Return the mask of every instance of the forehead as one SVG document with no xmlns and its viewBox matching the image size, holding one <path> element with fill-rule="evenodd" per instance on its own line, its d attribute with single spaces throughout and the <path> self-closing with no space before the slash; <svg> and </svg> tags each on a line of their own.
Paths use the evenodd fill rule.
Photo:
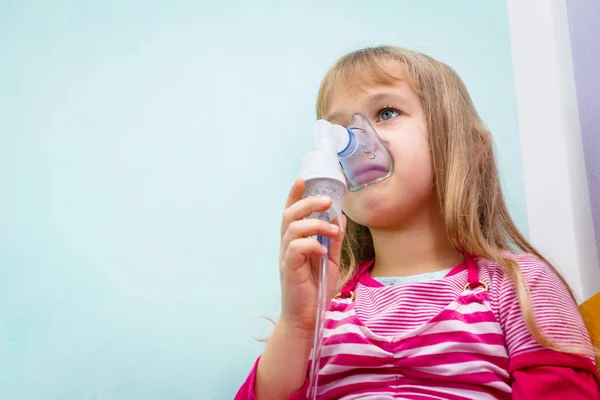
<svg viewBox="0 0 600 400">
<path fill-rule="evenodd" d="M 404 63 L 397 60 L 385 60 L 372 58 L 370 59 L 353 60 L 338 64 L 325 78 L 323 90 L 320 101 L 319 110 L 322 117 L 328 119 L 338 113 L 338 108 L 356 107 L 373 100 L 381 100 L 385 97 L 390 95 L 392 90 L 398 92 L 407 91 L 413 89 L 412 80 L 408 75 Z"/>
</svg>

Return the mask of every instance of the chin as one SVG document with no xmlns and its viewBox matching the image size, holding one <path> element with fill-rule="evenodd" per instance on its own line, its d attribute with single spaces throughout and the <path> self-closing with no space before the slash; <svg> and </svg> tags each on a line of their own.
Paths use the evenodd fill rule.
<svg viewBox="0 0 600 400">
<path fill-rule="evenodd" d="M 421 211 L 428 207 L 433 194 L 430 188 L 424 188 L 422 192 L 418 190 L 410 190 L 413 196 L 403 196 L 399 193 L 407 193 L 410 189 L 403 187 L 401 188 L 389 181 L 387 185 L 383 182 L 369 186 L 356 192 L 348 193 L 344 200 L 343 209 L 346 215 L 355 222 L 361 225 L 374 229 L 389 229 L 401 225 L 408 220 L 412 218 Z"/>
<path fill-rule="evenodd" d="M 374 185 L 360 190 L 360 191 L 348 194 L 344 200 L 343 210 L 350 219 L 359 224 L 371 228 L 377 228 L 389 225 L 398 216 L 402 214 L 402 200 L 397 195 L 395 196 L 382 188 L 378 188 Z"/>
</svg>

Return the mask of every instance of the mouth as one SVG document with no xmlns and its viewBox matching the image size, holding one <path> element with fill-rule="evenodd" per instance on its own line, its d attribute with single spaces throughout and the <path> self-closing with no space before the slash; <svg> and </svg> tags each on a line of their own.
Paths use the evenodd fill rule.
<svg viewBox="0 0 600 400">
<path fill-rule="evenodd" d="M 372 181 L 383 178 L 389 173 L 389 169 L 382 166 L 376 165 L 368 165 L 370 166 L 360 167 L 354 171 L 352 180 L 355 186 L 359 186 Z"/>
</svg>

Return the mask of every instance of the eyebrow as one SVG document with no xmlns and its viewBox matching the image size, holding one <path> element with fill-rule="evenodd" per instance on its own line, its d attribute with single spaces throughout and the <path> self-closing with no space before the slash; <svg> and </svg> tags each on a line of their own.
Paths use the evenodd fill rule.
<svg viewBox="0 0 600 400">
<path fill-rule="evenodd" d="M 368 98 L 367 103 L 368 104 L 375 102 L 379 102 L 383 101 L 387 99 L 398 99 L 402 101 L 406 101 L 407 100 L 406 96 L 401 93 L 404 91 L 398 91 L 397 89 L 393 91 L 386 90 L 379 92 L 373 95 Z M 344 119 L 345 113 L 341 111 L 337 111 L 333 113 L 325 116 L 328 121 L 333 122 L 338 121 Z"/>
</svg>

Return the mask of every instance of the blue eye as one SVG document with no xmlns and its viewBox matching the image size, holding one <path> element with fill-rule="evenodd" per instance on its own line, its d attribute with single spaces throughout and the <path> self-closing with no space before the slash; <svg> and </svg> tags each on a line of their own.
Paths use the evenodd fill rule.
<svg viewBox="0 0 600 400">
<path fill-rule="evenodd" d="M 393 108 L 383 108 L 379 113 L 379 120 L 382 121 L 386 121 L 396 117 L 399 115 L 399 111 Z"/>
</svg>

